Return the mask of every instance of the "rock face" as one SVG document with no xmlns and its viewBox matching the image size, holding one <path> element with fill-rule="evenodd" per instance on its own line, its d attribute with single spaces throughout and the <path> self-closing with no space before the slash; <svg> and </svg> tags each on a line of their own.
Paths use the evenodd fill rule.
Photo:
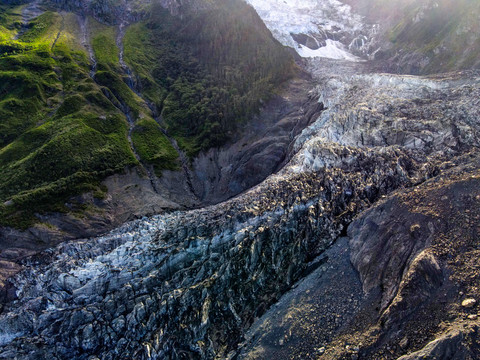
<svg viewBox="0 0 480 360">
<path fill-rule="evenodd" d="M 202 203 L 213 204 L 225 200 L 242 192 L 261 182 L 269 175 L 279 170 L 287 161 L 296 137 L 305 127 L 313 122 L 323 109 L 316 96 L 307 94 L 312 85 L 310 78 L 292 80 L 275 97 L 265 104 L 260 113 L 240 131 L 240 135 L 225 146 L 201 153 L 193 160 L 192 173 L 192 181 L 194 192 Z"/>
<path fill-rule="evenodd" d="M 474 358 L 471 356 L 476 356 L 479 354 L 472 354 L 464 344 L 465 339 L 465 333 L 457 330 L 458 331 L 453 331 L 440 338 L 435 340 L 428 344 L 421 350 L 408 355 L 402 356 L 397 360 L 437 359 L 448 359 L 457 360 L 469 358 Z M 473 329 L 469 329 L 467 337 L 475 337 Z"/>
<path fill-rule="evenodd" d="M 359 271 L 365 291 L 379 293 L 378 321 L 384 334 L 383 343 L 387 343 L 394 354 L 400 355 L 407 350 L 391 344 L 399 344 L 403 338 L 409 338 L 411 348 L 420 348 L 433 336 L 439 338 L 418 351 L 401 359 L 433 358 L 446 359 L 473 359 L 479 356 L 476 316 L 466 318 L 475 310 L 462 309 L 461 304 L 477 294 L 477 269 L 471 267 L 470 260 L 475 254 L 475 236 L 471 232 L 475 227 L 475 219 L 479 217 L 478 174 L 478 158 L 469 156 L 458 161 L 458 166 L 414 189 L 400 193 L 372 209 L 353 223 L 349 230 L 351 236 L 352 262 Z M 413 338 L 411 334 L 421 328 L 424 332 L 422 336 Z M 374 359 L 382 354 L 378 349 L 376 353 L 365 352 Z M 447 318 L 452 323 L 446 327 L 439 324 Z M 402 225 L 398 224 L 401 216 Z"/>
</svg>

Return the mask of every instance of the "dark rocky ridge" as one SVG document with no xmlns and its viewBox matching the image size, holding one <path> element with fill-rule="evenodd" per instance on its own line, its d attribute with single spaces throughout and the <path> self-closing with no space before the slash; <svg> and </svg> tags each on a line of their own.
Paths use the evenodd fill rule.
<svg viewBox="0 0 480 360">
<path fill-rule="evenodd" d="M 477 308 L 462 308 L 462 300 L 478 297 L 478 267 L 473 260 L 477 254 L 476 221 L 479 215 L 478 176 L 478 155 L 456 159 L 454 168 L 412 189 L 397 191 L 355 219 L 348 229 L 349 239 L 341 240 L 319 260 L 319 269 L 302 281 L 252 327 L 238 355 L 239 359 L 291 358 L 316 359 L 320 356 L 329 359 L 476 359 L 479 355 Z"/>
</svg>

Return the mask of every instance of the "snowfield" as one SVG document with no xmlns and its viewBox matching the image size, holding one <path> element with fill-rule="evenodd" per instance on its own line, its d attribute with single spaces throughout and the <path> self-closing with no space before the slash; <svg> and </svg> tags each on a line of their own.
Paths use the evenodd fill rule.
<svg viewBox="0 0 480 360">
<path fill-rule="evenodd" d="M 255 9 L 275 38 L 283 44 L 294 48 L 300 56 L 305 58 L 320 57 L 353 61 L 361 60 L 349 51 L 348 44 L 343 44 L 335 39 L 326 39 L 326 45 L 314 50 L 297 43 L 290 34 L 297 34 L 318 35 L 322 38 L 328 37 L 327 33 L 337 32 L 344 32 L 355 36 L 366 29 L 360 16 L 352 13 L 350 6 L 343 4 L 336 0 L 247 0 Z"/>
</svg>

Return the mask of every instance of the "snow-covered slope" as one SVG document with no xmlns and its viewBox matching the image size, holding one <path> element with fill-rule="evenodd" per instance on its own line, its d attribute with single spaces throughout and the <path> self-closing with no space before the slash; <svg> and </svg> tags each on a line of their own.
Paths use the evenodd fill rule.
<svg viewBox="0 0 480 360">
<path fill-rule="evenodd" d="M 349 52 L 347 48 L 341 42 L 328 39 L 325 41 L 327 45 L 322 46 L 317 49 L 312 49 L 306 46 L 301 44 L 297 44 L 296 50 L 298 54 L 302 57 L 321 57 L 333 59 L 342 59 L 352 61 L 360 61 L 361 59 Z"/>
<path fill-rule="evenodd" d="M 362 17 L 352 12 L 351 7 L 336 0 L 247 0 L 256 10 L 276 39 L 285 45 L 294 48 L 301 57 L 322 57 L 355 61 L 360 60 L 357 55 L 365 54 L 371 28 L 363 23 Z"/>
</svg>

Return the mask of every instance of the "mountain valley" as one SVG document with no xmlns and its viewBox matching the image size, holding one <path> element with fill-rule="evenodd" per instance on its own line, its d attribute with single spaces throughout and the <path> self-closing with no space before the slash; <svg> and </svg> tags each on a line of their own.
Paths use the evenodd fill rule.
<svg viewBox="0 0 480 360">
<path fill-rule="evenodd" d="M 0 273 L 2 306 L 0 316 L 0 359 L 476 359 L 480 357 L 479 329 L 480 269 L 478 264 L 480 207 L 480 91 L 478 19 L 480 8 L 474 1 L 461 1 L 453 8 L 450 1 L 310 0 L 74 0 L 22 1 L 0 0 Z"/>
</svg>

